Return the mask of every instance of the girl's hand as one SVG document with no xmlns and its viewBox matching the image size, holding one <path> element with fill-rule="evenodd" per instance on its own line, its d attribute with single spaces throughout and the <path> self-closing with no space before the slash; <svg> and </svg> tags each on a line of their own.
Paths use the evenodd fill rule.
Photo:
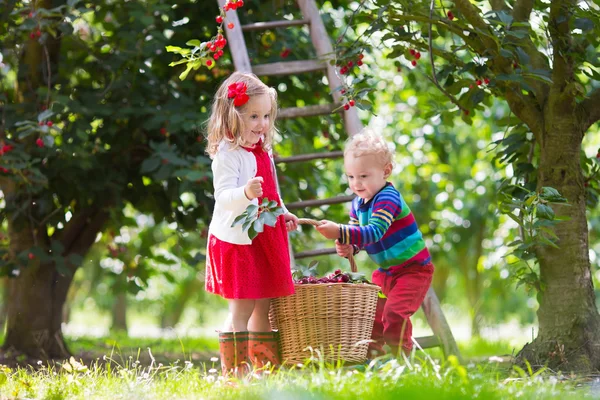
<svg viewBox="0 0 600 400">
<path fill-rule="evenodd" d="M 333 222 L 325 220 L 321 220 L 321 225 L 317 226 L 316 227 L 316 228 L 320 234 L 321 233 L 325 238 L 330 239 L 338 239 L 340 235 L 339 232 L 339 225 Z"/>
<path fill-rule="evenodd" d="M 253 200 L 255 198 L 261 197 L 263 194 L 262 186 L 263 178 L 261 177 L 254 177 L 248 181 L 244 188 L 244 192 L 246 196 L 249 200 Z"/>
<path fill-rule="evenodd" d="M 336 239 L 335 245 L 336 251 L 338 255 L 345 258 L 349 258 L 350 256 L 354 254 L 354 248 L 352 244 L 341 244 L 338 239 L 337 241 Z"/>
<path fill-rule="evenodd" d="M 297 230 L 298 226 L 298 219 L 295 215 L 290 213 L 286 213 L 284 216 L 284 220 L 286 221 L 286 228 L 288 232 Z"/>
</svg>

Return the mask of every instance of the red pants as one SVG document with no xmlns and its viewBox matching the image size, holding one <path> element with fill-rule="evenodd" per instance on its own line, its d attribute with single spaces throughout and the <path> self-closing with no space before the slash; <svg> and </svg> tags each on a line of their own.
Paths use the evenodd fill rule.
<svg viewBox="0 0 600 400">
<path fill-rule="evenodd" d="M 379 286 L 386 297 L 378 299 L 372 338 L 375 342 L 370 345 L 368 354 L 384 355 L 383 346 L 385 342 L 392 348 L 392 352 L 396 355 L 400 346 L 408 353 L 412 348 L 412 326 L 410 318 L 420 307 L 430 286 L 434 270 L 433 263 L 425 265 L 412 265 L 398 268 L 392 267 L 384 272 L 377 270 L 373 272 L 372 281 Z"/>
</svg>

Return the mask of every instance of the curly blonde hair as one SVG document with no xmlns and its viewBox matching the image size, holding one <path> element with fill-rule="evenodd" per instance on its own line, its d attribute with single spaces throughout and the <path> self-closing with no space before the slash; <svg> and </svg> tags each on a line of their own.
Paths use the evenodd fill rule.
<svg viewBox="0 0 600 400">
<path fill-rule="evenodd" d="M 359 133 L 349 138 L 346 142 L 344 152 L 344 156 L 351 155 L 354 157 L 358 157 L 366 155 L 377 155 L 379 160 L 381 160 L 382 165 L 394 164 L 393 159 L 394 153 L 383 137 L 369 128 L 365 128 Z"/>
<path fill-rule="evenodd" d="M 277 131 L 274 124 L 277 114 L 277 93 L 274 89 L 266 85 L 255 75 L 251 73 L 234 72 L 221 84 L 214 97 L 210 116 L 207 125 L 207 144 L 206 151 L 212 159 L 216 154 L 220 143 L 224 140 L 232 144 L 232 150 L 242 145 L 241 133 L 244 129 L 242 117 L 247 103 L 241 106 L 237 107 L 233 105 L 234 98 L 228 98 L 228 86 L 234 83 L 241 82 L 246 84 L 247 89 L 246 94 L 251 98 L 254 96 L 268 94 L 271 100 L 270 124 L 263 141 L 263 148 L 268 151 L 271 147 L 273 138 Z"/>
</svg>

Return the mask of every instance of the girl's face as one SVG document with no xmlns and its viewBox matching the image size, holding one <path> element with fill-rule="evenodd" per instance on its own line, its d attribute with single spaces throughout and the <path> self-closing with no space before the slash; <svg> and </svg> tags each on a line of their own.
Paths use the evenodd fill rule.
<svg viewBox="0 0 600 400">
<path fill-rule="evenodd" d="M 344 158 L 344 165 L 350 188 L 358 196 L 366 202 L 373 198 L 387 183 L 387 179 L 391 173 L 393 166 L 389 163 L 385 165 L 378 159 L 377 155 L 369 154 L 356 157 L 351 154 L 346 154 Z"/>
<path fill-rule="evenodd" d="M 242 113 L 243 129 L 241 133 L 241 136 L 244 146 L 254 146 L 267 132 L 271 125 L 270 116 L 272 103 L 271 102 L 271 97 L 267 94 L 251 96 L 246 104 Z"/>
</svg>

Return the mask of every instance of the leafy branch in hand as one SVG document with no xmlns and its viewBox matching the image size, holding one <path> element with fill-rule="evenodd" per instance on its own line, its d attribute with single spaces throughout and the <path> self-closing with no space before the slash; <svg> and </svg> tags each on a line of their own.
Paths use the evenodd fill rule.
<svg viewBox="0 0 600 400">
<path fill-rule="evenodd" d="M 249 238 L 252 240 L 260 233 L 264 231 L 264 226 L 267 225 L 273 227 L 276 225 L 278 217 L 284 214 L 283 208 L 278 206 L 277 202 L 269 200 L 265 197 L 260 205 L 250 204 L 245 211 L 234 220 L 232 227 L 241 224 L 244 232 L 248 231 Z"/>
</svg>

